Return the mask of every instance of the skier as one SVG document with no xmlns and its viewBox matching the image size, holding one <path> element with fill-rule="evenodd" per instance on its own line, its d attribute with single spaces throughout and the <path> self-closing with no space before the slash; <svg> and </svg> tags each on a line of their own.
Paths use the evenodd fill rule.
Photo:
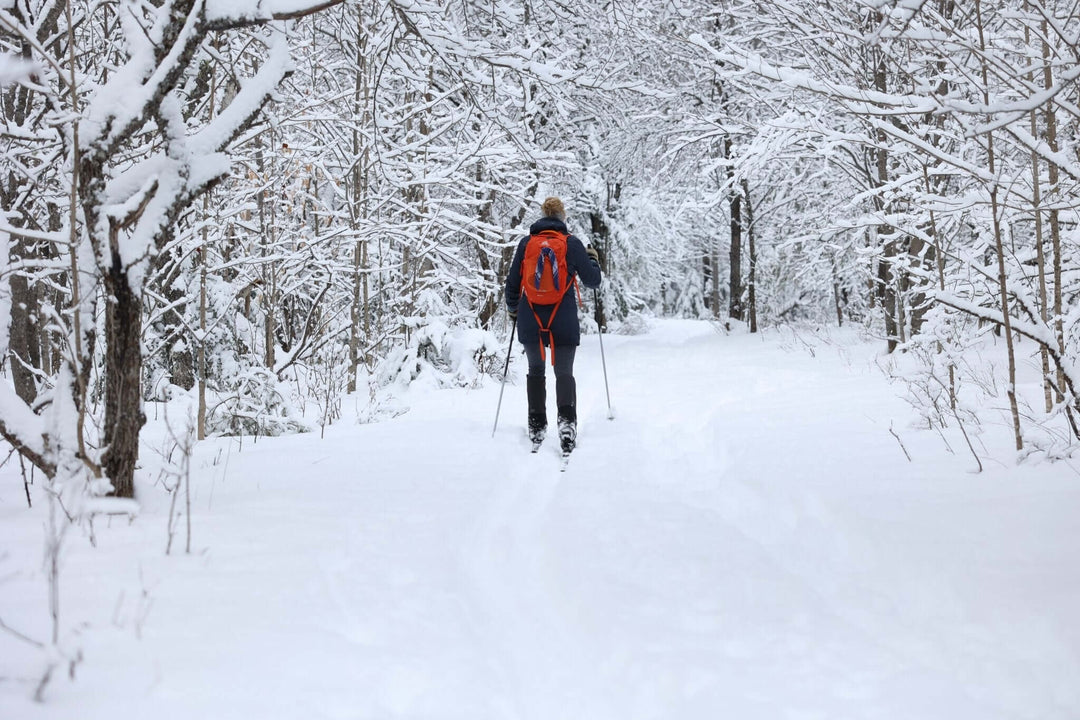
<svg viewBox="0 0 1080 720">
<path fill-rule="evenodd" d="M 554 369 L 559 434 L 562 453 L 565 457 L 575 448 L 577 435 L 576 386 L 573 370 L 576 349 L 580 342 L 580 330 L 574 284 L 576 277 L 588 288 L 598 288 L 602 280 L 597 251 L 569 233 L 565 223 L 566 215 L 562 200 L 551 196 L 541 204 L 543 217 L 530 226 L 530 234 L 520 241 L 508 273 L 505 289 L 505 297 L 511 320 L 516 323 L 518 337 L 524 348 L 529 363 L 526 381 L 528 408 L 528 433 L 535 453 L 545 437 L 547 425 L 546 400 L 546 364 L 548 352 Z"/>
</svg>

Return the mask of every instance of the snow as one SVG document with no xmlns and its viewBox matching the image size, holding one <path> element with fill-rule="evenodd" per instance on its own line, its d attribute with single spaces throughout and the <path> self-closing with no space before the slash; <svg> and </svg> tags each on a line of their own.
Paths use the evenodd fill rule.
<svg viewBox="0 0 1080 720">
<path fill-rule="evenodd" d="M 33 63 L 29 62 L 18 56 L 7 53 L 0 53 L 0 87 L 6 86 L 30 79 L 33 73 L 39 70 Z"/>
<path fill-rule="evenodd" d="M 83 650 L 75 681 L 54 677 L 43 706 L 31 703 L 42 652 L 0 629 L 0 718 L 456 718 L 481 719 L 810 718 L 983 720 L 1080 717 L 1080 571 L 1077 567 L 1080 481 L 1070 462 L 1014 464 L 1008 428 L 984 418 L 985 473 L 974 474 L 970 455 L 948 455 L 938 435 L 912 428 L 914 413 L 876 367 L 878 347 L 848 334 L 723 334 L 706 322 L 654 321 L 649 333 L 603 339 L 617 420 L 608 420 L 597 337 L 586 336 L 577 360 L 581 442 L 564 474 L 552 442 L 531 456 L 525 436 L 522 356 L 516 352 L 496 437 L 490 437 L 499 383 L 442 390 L 421 382 L 400 399 L 411 410 L 389 421 L 358 425 L 368 394 L 348 398 L 344 421 L 317 435 L 201 442 L 191 463 L 193 553 L 183 554 L 183 522 L 171 556 L 165 556 L 168 497 L 146 481 L 137 519 L 99 517 L 95 524 L 96 548 L 79 535 L 69 539 L 63 570 L 62 607 L 66 646 Z M 35 639 L 49 637 L 40 555 L 43 497 L 28 511 L 21 480 L 9 462 L 0 478 L 0 620 Z M 165 436 L 161 414 L 151 407 L 143 462 L 149 478 Z M 908 463 L 892 428 L 913 458 Z"/>
<path fill-rule="evenodd" d="M 39 455 L 44 455 L 46 449 L 44 444 L 43 435 L 45 428 L 41 416 L 35 415 L 29 407 L 15 392 L 14 388 L 5 379 L 0 381 L 0 416 L 6 424 L 6 429 L 16 437 L 30 450 Z M 5 340 L 9 336 L 4 332 Z"/>
</svg>

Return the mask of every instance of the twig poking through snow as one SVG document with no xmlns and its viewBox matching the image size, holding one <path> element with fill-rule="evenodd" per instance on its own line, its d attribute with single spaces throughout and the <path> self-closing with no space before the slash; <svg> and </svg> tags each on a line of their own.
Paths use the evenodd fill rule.
<svg viewBox="0 0 1080 720">
<path fill-rule="evenodd" d="M 0 619 L 0 629 L 2 629 L 13 635 L 23 641 L 32 645 L 42 650 L 45 646 L 44 643 L 37 641 L 9 626 Z"/>
<path fill-rule="evenodd" d="M 890 424 L 889 432 L 895 437 L 906 457 L 909 462 L 913 461 L 911 457 L 898 434 L 894 431 L 892 425 Z"/>
</svg>

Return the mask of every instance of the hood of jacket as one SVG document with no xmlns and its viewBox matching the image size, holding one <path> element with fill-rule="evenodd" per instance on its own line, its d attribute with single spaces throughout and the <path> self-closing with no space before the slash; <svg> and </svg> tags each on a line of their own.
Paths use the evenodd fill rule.
<svg viewBox="0 0 1080 720">
<path fill-rule="evenodd" d="M 564 222 L 558 218 L 548 217 L 544 217 L 533 223 L 530 227 L 530 235 L 549 230 L 555 230 L 568 235 L 570 234 Z"/>
</svg>

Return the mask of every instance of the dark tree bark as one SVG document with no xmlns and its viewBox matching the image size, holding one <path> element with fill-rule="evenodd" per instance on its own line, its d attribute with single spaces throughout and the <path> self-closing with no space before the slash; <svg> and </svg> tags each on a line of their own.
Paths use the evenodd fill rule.
<svg viewBox="0 0 1080 720">
<path fill-rule="evenodd" d="M 106 302 L 105 323 L 105 419 L 103 441 L 106 448 L 103 458 L 103 467 L 113 486 L 112 494 L 118 497 L 134 498 L 134 472 L 138 455 L 138 438 L 147 417 L 143 414 L 140 387 L 142 367 L 141 339 L 142 325 L 142 306 L 140 298 L 132 289 L 126 272 L 121 263 L 115 240 L 118 230 L 112 230 L 113 247 L 112 266 L 105 275 Z"/>
<path fill-rule="evenodd" d="M 746 224 L 749 259 L 747 297 L 749 329 L 752 334 L 758 332 L 757 317 L 756 292 L 756 272 L 757 262 L 756 245 L 753 221 L 753 208 L 748 181 L 744 178 L 741 183 L 744 197 L 746 214 Z"/>
<path fill-rule="evenodd" d="M 879 259 L 877 293 L 883 309 L 888 352 L 892 353 L 898 345 L 900 337 L 900 326 L 898 319 L 900 312 L 895 262 L 897 247 L 893 227 L 881 224 L 878 228 L 878 241 L 881 245 L 881 254 Z M 876 134 L 879 146 L 875 151 L 876 167 L 876 176 L 873 183 L 879 188 L 885 187 L 889 181 L 889 155 L 887 149 L 887 138 L 884 131 L 879 129 Z M 876 47 L 873 51 L 873 81 L 875 89 L 883 93 L 888 92 L 887 71 L 885 52 Z M 884 199 L 876 193 L 873 200 L 878 211 L 886 210 Z M 883 16 L 879 10 L 871 14 L 874 23 L 881 24 Z"/>
<path fill-rule="evenodd" d="M 742 217 L 742 194 L 738 186 L 734 184 L 735 171 L 731 162 L 731 137 L 725 137 L 723 141 L 723 156 L 729 163 L 726 172 L 730 184 L 729 195 L 730 237 L 729 262 L 729 317 L 739 320 L 744 320 L 744 310 L 742 302 L 742 232 L 743 228 Z"/>
<path fill-rule="evenodd" d="M 713 283 L 713 268 L 711 252 L 707 249 L 702 255 L 702 294 L 704 309 L 712 311 L 713 309 L 711 287 Z M 713 311 L 714 316 L 717 313 Z"/>
<path fill-rule="evenodd" d="M 911 307 L 910 331 L 912 336 L 919 334 L 925 322 L 926 314 L 930 307 L 926 291 L 928 285 L 927 281 L 920 279 L 912 280 L 908 275 L 908 284 L 914 286 L 910 301 Z M 936 252 L 934 246 L 925 242 L 921 238 L 911 237 L 908 251 L 913 261 L 928 272 L 936 268 Z"/>
<path fill-rule="evenodd" d="M 895 274 L 896 242 L 892 239 L 887 239 L 881 246 L 881 255 L 878 265 L 878 274 L 877 293 L 883 309 L 887 346 L 887 352 L 892 353 L 899 344 L 898 301 L 897 284 Z M 879 239 L 882 233 L 891 233 L 893 229 L 889 226 L 879 226 Z"/>
<path fill-rule="evenodd" d="M 34 316 L 37 305 L 36 293 L 25 275 L 18 273 L 12 273 L 9 282 L 11 297 L 11 313 L 9 343 L 9 365 L 15 390 L 18 396 L 29 405 L 33 405 L 37 395 L 37 386 L 33 370 L 41 367 L 40 344 L 40 331 L 35 327 Z M 13 237 L 14 242 L 11 251 L 13 256 L 24 259 L 31 257 L 30 242 Z"/>
<path fill-rule="evenodd" d="M 610 236 L 610 229 L 600 212 L 591 212 L 590 217 L 592 238 L 602 263 L 606 257 Z M 594 318 L 598 326 L 602 330 L 607 327 L 606 314 L 602 302 L 596 301 L 594 309 Z M 606 268 L 601 264 L 601 270 L 606 273 Z"/>
<path fill-rule="evenodd" d="M 31 317 L 36 305 L 31 286 L 25 275 L 12 272 L 9 282 L 11 297 L 11 313 L 9 343 L 9 364 L 14 387 L 18 396 L 30 406 L 36 398 L 37 388 L 31 367 L 41 367 L 38 349 L 38 333 L 34 332 Z M 17 126 L 23 125 L 29 116 L 32 100 L 31 91 L 19 84 L 10 84 L 1 95 L 4 118 Z M 3 210 L 20 210 L 20 217 L 12 218 L 12 225 L 26 227 L 27 209 L 23 207 L 26 179 L 12 171 L 5 178 L 1 200 Z M 11 257 L 29 258 L 32 241 L 12 235 Z M 31 58 L 31 46 L 28 40 L 22 40 L 20 57 L 28 62 Z M 15 6 L 11 10 L 19 21 L 23 20 L 20 8 Z M 6 263 L 9 258 L 0 258 Z"/>
<path fill-rule="evenodd" d="M 477 256 L 482 276 L 492 289 L 487 294 L 479 313 L 480 326 L 485 329 L 489 329 L 491 320 L 499 310 L 501 293 L 499 280 L 500 276 L 494 272 L 488 253 L 477 238 L 475 242 Z M 493 212 L 496 195 L 495 190 L 491 189 L 485 197 L 480 190 L 477 194 L 477 200 L 482 202 L 478 216 L 482 225 L 489 226 L 494 224 Z M 483 182 L 483 167 L 478 162 L 475 175 L 478 184 Z"/>
<path fill-rule="evenodd" d="M 194 388 L 196 383 L 195 360 L 195 351 L 190 339 L 186 337 L 184 319 L 189 305 L 184 300 L 187 293 L 175 282 L 179 273 L 179 266 L 175 266 L 160 284 L 160 292 L 167 300 L 171 307 L 170 311 L 164 314 L 160 320 L 166 340 L 167 346 L 163 351 L 170 382 L 187 390 Z M 185 338 L 180 350 L 175 349 L 177 344 L 174 338 Z"/>
</svg>

